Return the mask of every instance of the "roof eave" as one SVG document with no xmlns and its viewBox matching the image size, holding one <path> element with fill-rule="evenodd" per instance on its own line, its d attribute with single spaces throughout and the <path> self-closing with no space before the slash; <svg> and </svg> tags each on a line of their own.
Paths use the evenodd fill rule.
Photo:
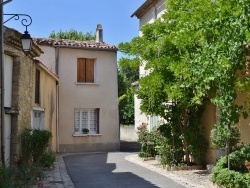
<svg viewBox="0 0 250 188">
<path fill-rule="evenodd" d="M 65 48 L 80 49 L 94 51 L 107 51 L 116 52 L 119 50 L 116 48 L 105 48 L 91 47 L 84 47 L 74 46 L 60 45 L 51 45 L 54 47 Z"/>
<path fill-rule="evenodd" d="M 144 2 L 131 16 L 132 17 L 136 16 L 138 19 L 142 17 L 144 13 L 156 4 L 158 0 L 148 0 Z"/>
</svg>

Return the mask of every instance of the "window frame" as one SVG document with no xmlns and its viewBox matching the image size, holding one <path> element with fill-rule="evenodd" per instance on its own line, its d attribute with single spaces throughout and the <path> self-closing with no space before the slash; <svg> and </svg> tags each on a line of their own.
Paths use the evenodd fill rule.
<svg viewBox="0 0 250 188">
<path fill-rule="evenodd" d="M 45 109 L 43 108 L 37 107 L 35 107 L 32 109 L 31 124 L 32 129 L 36 129 L 45 130 Z M 38 115 L 39 117 L 36 116 Z"/>
<path fill-rule="evenodd" d="M 99 127 L 100 115 L 100 109 L 98 108 L 75 108 L 74 111 L 74 135 L 100 135 Z M 87 127 L 83 125 L 83 113 L 86 113 L 87 111 Z M 83 128 L 87 128 L 89 131 L 89 133 L 85 134 L 82 131 Z M 95 125 L 94 129 L 96 130 L 93 130 L 93 126 L 91 129 L 91 121 L 95 121 Z M 94 120 L 91 119 L 91 112 L 94 112 Z M 77 114 L 78 113 L 80 114 Z M 78 116 L 80 117 L 77 117 Z M 78 124 L 80 125 L 77 125 Z M 77 130 L 78 129 L 80 130 Z"/>
</svg>

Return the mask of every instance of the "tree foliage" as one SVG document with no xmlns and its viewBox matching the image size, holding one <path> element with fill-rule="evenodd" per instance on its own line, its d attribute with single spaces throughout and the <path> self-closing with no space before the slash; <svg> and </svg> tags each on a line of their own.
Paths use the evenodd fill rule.
<svg viewBox="0 0 250 188">
<path fill-rule="evenodd" d="M 172 110 L 169 106 L 174 106 L 179 109 L 175 112 L 179 118 L 175 126 L 181 127 L 181 134 L 183 137 L 184 147 L 187 156 L 188 146 L 188 138 L 184 134 L 191 126 L 190 115 L 199 111 L 202 106 L 208 102 L 212 102 L 220 109 L 219 126 L 229 126 L 238 123 L 241 113 L 245 118 L 248 113 L 247 108 L 235 102 L 238 92 L 249 91 L 249 85 L 248 62 L 246 61 L 247 45 L 249 38 L 249 22 L 250 0 L 222 1 L 224 0 L 167 0 L 166 5 L 167 9 L 161 18 L 157 20 L 153 23 L 144 25 L 141 29 L 143 36 L 133 38 L 131 42 L 127 43 L 121 43 L 119 46 L 120 50 L 129 55 L 136 55 L 140 57 L 142 62 L 150 73 L 139 81 L 140 87 L 138 92 L 138 96 L 142 101 L 141 110 L 148 114 L 156 114 L 160 115 L 169 121 L 171 121 L 166 112 L 168 110 Z"/>
<path fill-rule="evenodd" d="M 134 66 L 133 64 L 137 64 L 138 59 L 135 59 L 131 62 L 129 58 L 121 58 L 118 63 L 119 64 L 118 77 L 118 87 L 119 107 L 119 111 L 120 123 L 126 125 L 133 125 L 134 123 L 134 93 L 135 89 L 132 85 L 132 83 L 138 80 L 139 76 L 138 70 L 138 66 Z"/>
<path fill-rule="evenodd" d="M 89 40 L 93 40 L 95 39 L 95 35 L 91 32 L 87 32 L 84 34 L 83 32 L 79 32 L 73 29 L 68 30 L 70 31 L 64 31 L 60 30 L 59 32 L 52 31 L 49 36 L 50 38 L 61 39 L 77 40 L 84 41 Z"/>
</svg>

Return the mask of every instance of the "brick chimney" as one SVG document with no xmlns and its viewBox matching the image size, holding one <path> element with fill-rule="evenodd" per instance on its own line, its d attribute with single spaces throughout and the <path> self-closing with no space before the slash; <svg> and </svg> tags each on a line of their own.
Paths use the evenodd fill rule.
<svg viewBox="0 0 250 188">
<path fill-rule="evenodd" d="M 96 42 L 98 43 L 102 43 L 103 41 L 103 32 L 102 25 L 101 24 L 97 24 L 96 33 Z"/>
</svg>

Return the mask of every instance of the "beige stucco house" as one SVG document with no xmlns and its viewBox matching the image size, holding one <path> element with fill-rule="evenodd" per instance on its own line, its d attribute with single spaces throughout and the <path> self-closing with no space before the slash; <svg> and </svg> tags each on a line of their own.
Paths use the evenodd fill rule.
<svg viewBox="0 0 250 188">
<path fill-rule="evenodd" d="M 21 134 L 25 128 L 35 128 L 46 129 L 52 132 L 53 136 L 51 150 L 56 151 L 56 141 L 57 133 L 56 135 L 57 99 L 57 91 L 58 77 L 47 69 L 43 64 L 35 59 L 37 57 L 43 52 L 38 46 L 33 43 L 31 50 L 27 55 L 22 50 L 20 38 L 21 38 L 21 33 L 13 29 L 5 27 L 4 32 L 4 84 L 5 88 L 4 97 L 4 124 L 1 130 L 1 144 L 3 147 L 5 165 L 14 164 L 20 160 L 22 152 L 21 143 Z"/>
<path fill-rule="evenodd" d="M 213 104 L 208 104 L 205 109 L 203 115 L 201 124 L 205 127 L 205 135 L 206 139 L 209 143 L 207 149 L 206 157 L 205 161 L 208 163 L 214 163 L 218 160 L 220 156 L 225 154 L 223 151 L 215 149 L 211 142 L 210 138 L 210 134 L 214 124 L 216 124 L 218 121 L 219 110 Z M 139 25 L 140 27 L 145 24 L 154 22 L 158 17 L 159 19 L 166 9 L 165 4 L 165 0 L 146 0 L 132 15 L 131 17 L 137 17 L 139 20 Z M 156 126 L 161 122 L 161 118 L 157 116 L 149 116 L 145 114 L 140 111 L 140 100 L 135 95 L 135 132 L 138 127 L 143 123 L 147 124 L 149 130 Z M 241 142 L 248 143 L 250 142 L 250 116 L 246 119 L 241 118 L 238 125 L 242 133 L 241 138 Z M 150 73 L 144 69 L 146 63 L 142 63 L 139 70 L 140 72 L 140 78 Z M 236 102 L 242 104 L 246 98 L 246 94 L 238 92 L 238 98 Z M 135 85 L 137 88 L 136 84 L 139 85 L 136 82 Z M 141 33 L 138 34 L 141 35 Z"/>
<path fill-rule="evenodd" d="M 118 96 L 117 73 L 117 49 L 114 45 L 110 45 L 103 42 L 103 36 L 102 25 L 97 25 L 96 41 L 78 41 L 58 39 L 40 38 L 34 39 L 36 43 L 44 52 L 39 58 L 50 70 L 58 75 L 60 81 L 58 86 L 59 92 L 59 99 L 58 103 L 59 107 L 58 119 L 59 147 L 59 152 L 74 152 L 97 151 L 115 151 L 119 150 L 119 134 L 118 105 L 117 100 Z M 89 131 L 84 133 L 84 128 Z"/>
</svg>

